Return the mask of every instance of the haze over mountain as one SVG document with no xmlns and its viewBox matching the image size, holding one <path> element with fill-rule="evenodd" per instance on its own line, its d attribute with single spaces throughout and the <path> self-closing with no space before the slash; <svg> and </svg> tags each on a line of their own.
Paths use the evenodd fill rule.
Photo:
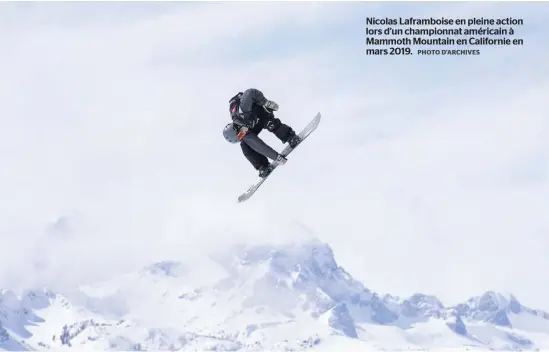
<svg viewBox="0 0 549 352">
<path fill-rule="evenodd" d="M 514 295 L 488 291 L 465 300 L 460 304 L 447 307 L 436 297 L 419 293 L 407 298 L 378 293 L 357 280 L 337 263 L 330 246 L 316 239 L 292 243 L 276 245 L 234 246 L 191 264 L 178 261 L 163 261 L 150 264 L 141 270 L 104 281 L 81 286 L 78 290 L 61 293 L 47 288 L 32 288 L 19 295 L 9 290 L 3 290 L 0 297 L 1 347 L 7 350 L 26 350 L 64 347 L 121 350 L 226 350 L 235 351 L 258 350 L 293 351 L 324 348 L 363 348 L 367 347 L 390 349 L 471 347 L 505 349 L 549 348 L 549 313 L 523 306 Z"/>
</svg>

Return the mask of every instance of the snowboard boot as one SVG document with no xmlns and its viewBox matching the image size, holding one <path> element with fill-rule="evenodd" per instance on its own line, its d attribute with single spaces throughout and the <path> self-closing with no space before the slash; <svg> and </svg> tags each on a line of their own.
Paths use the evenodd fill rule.
<svg viewBox="0 0 549 352">
<path fill-rule="evenodd" d="M 263 166 L 262 166 L 258 169 L 259 173 L 259 177 L 264 178 L 268 176 L 272 170 L 272 168 L 270 164 L 269 165 Z"/>
<path fill-rule="evenodd" d="M 288 137 L 287 142 L 291 148 L 295 148 L 301 141 L 301 139 L 298 135 L 297 136 L 293 130 L 291 130 L 289 138 Z"/>
</svg>

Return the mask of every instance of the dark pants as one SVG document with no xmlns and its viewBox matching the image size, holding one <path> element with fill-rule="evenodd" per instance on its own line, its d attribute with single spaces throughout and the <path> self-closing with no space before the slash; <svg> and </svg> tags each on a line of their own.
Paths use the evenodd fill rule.
<svg viewBox="0 0 549 352">
<path fill-rule="evenodd" d="M 265 156 L 255 151 L 243 141 L 240 144 L 244 155 L 256 170 L 269 165 L 269 159 Z M 259 120 L 256 126 L 247 133 L 253 133 L 258 134 L 267 127 L 269 121 L 276 121 L 274 115 L 270 114 L 261 107 L 257 112 Z M 278 123 L 274 123 L 275 128 L 269 131 L 275 134 L 276 137 L 284 144 L 291 136 L 293 132 L 291 127 L 278 121 Z"/>
</svg>

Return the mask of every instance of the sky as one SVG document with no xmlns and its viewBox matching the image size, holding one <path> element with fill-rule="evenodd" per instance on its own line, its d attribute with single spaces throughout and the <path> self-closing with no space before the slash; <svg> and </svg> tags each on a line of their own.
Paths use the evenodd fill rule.
<svg viewBox="0 0 549 352">
<path fill-rule="evenodd" d="M 405 296 L 418 292 L 437 295 L 445 304 L 453 304 L 488 290 L 512 292 L 526 305 L 549 310 L 549 277 L 543 273 L 549 265 L 549 122 L 548 5 L 544 3 L 404 3 L 376 2 L 102 3 L 0 3 L 0 156 L 3 164 L 0 181 L 0 286 L 13 289 L 42 285 L 67 287 L 134 270 L 156 260 L 189 258 L 234 244 L 299 241 L 312 234 L 332 246 L 338 263 L 373 291 Z M 526 23 L 515 31 L 526 43 L 521 47 L 481 47 L 481 56 L 365 56 L 365 18 L 369 16 L 521 17 Z M 222 139 L 222 129 L 229 121 L 227 102 L 235 93 L 253 86 L 281 106 L 276 116 L 299 131 L 317 112 L 322 112 L 322 124 L 246 204 L 235 201 L 257 176 L 238 148 Z M 273 136 L 263 132 L 262 137 L 280 151 L 283 147 Z"/>
</svg>

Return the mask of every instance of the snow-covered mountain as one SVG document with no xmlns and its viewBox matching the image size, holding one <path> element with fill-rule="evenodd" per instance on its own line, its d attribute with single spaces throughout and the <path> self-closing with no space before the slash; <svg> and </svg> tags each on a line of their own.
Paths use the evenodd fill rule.
<svg viewBox="0 0 549 352">
<path fill-rule="evenodd" d="M 67 348 L 109 350 L 171 350 L 194 351 L 214 350 L 247 351 L 327 350 L 410 349 L 472 348 L 519 349 L 549 348 L 549 313 L 523 306 L 514 296 L 488 292 L 447 308 L 435 297 L 419 294 L 406 298 L 378 294 L 367 288 L 338 265 L 329 246 L 315 239 L 291 245 L 236 247 L 193 266 L 171 261 L 155 263 L 137 272 L 105 282 L 96 283 L 64 294 L 45 288 L 27 291 L 19 295 L 6 289 L 0 293 L 0 348 L 7 350 L 38 350 Z"/>
</svg>

